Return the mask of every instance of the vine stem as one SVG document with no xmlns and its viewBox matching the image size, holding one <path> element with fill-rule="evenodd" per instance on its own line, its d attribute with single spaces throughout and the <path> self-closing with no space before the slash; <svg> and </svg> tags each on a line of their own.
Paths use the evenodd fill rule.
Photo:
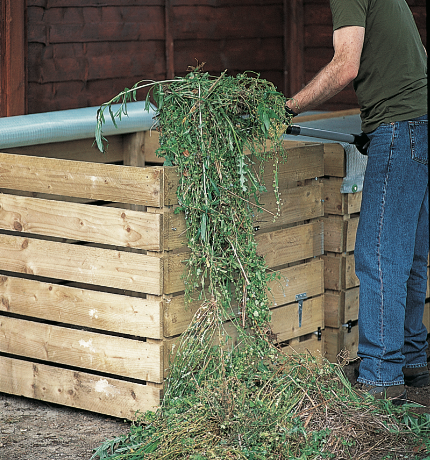
<svg viewBox="0 0 430 460">
<path fill-rule="evenodd" d="M 250 285 L 251 284 L 246 274 L 239 257 L 233 244 L 230 240 L 231 239 L 227 239 L 229 242 L 231 246 L 236 257 L 246 282 L 246 285 Z"/>
<path fill-rule="evenodd" d="M 232 192 L 223 186 L 219 184 L 218 186 L 223 189 L 227 192 L 236 197 L 246 202 L 251 205 L 260 209 L 276 217 L 276 214 L 275 214 L 259 205 L 256 204 L 242 197 L 241 197 L 233 192 Z"/>
</svg>

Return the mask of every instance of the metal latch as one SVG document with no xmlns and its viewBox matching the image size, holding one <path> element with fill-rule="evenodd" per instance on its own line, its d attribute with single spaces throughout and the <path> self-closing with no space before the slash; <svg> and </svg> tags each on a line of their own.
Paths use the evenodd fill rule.
<svg viewBox="0 0 430 460">
<path fill-rule="evenodd" d="M 348 328 L 347 329 L 347 333 L 351 333 L 352 327 L 352 322 L 350 319 L 347 323 L 343 324 L 342 323 L 342 327 Z"/>
<path fill-rule="evenodd" d="M 306 293 L 296 294 L 295 298 L 298 303 L 298 313 L 299 323 L 299 327 L 301 327 L 302 323 L 302 316 L 303 304 L 303 300 L 307 299 L 307 295 Z"/>
</svg>

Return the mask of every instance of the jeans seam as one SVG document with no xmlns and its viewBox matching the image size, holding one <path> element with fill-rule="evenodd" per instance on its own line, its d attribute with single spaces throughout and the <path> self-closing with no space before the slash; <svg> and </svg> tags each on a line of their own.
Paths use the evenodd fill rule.
<svg viewBox="0 0 430 460">
<path fill-rule="evenodd" d="M 395 124 L 393 124 L 392 136 L 391 140 L 390 149 L 390 154 L 388 159 L 386 175 L 385 177 L 383 190 L 381 212 L 379 224 L 378 243 L 378 272 L 380 284 L 380 297 L 381 301 L 380 310 L 380 340 L 382 344 L 383 356 L 386 351 L 386 347 L 384 335 L 384 287 L 382 271 L 381 255 L 381 237 L 384 220 L 385 209 L 387 189 L 388 177 L 391 169 L 391 165 L 393 154 L 393 150 L 395 135 Z M 378 377 L 380 374 L 379 366 L 383 363 L 379 359 L 378 368 Z"/>
</svg>

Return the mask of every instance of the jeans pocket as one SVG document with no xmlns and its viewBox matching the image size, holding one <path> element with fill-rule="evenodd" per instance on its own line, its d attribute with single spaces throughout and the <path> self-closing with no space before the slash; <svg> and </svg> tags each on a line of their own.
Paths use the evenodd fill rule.
<svg viewBox="0 0 430 460">
<path fill-rule="evenodd" d="M 428 120 L 419 120 L 417 121 L 409 121 L 409 131 L 411 147 L 411 151 L 412 159 L 420 163 L 427 165 L 428 163 Z"/>
</svg>

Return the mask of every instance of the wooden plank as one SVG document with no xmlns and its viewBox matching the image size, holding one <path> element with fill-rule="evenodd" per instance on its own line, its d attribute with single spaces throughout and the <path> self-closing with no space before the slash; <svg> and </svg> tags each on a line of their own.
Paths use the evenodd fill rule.
<svg viewBox="0 0 430 460">
<path fill-rule="evenodd" d="M 163 381 L 163 348 L 162 341 L 152 343 L 92 332 L 51 325 L 9 317 L 0 316 L 1 333 L 0 338 L 0 351 L 8 354 L 102 372 L 146 381 L 159 383 Z"/>
<path fill-rule="evenodd" d="M 426 328 L 428 333 L 430 334 L 430 301 L 427 299 L 425 306 L 423 318 L 423 323 Z"/>
<path fill-rule="evenodd" d="M 158 167 L 144 168 L 100 164 L 48 158 L 0 153 L 0 182 L 3 188 L 91 199 L 160 207 L 163 200 L 162 168 Z"/>
<path fill-rule="evenodd" d="M 307 335 L 305 339 L 301 340 L 300 341 L 301 337 L 294 338 L 288 341 L 288 345 L 281 347 L 282 351 L 289 355 L 308 353 L 315 357 L 321 357 L 324 351 L 324 336 L 319 341 L 317 335 L 314 334 L 309 337 Z"/>
<path fill-rule="evenodd" d="M 108 141 L 108 147 L 105 153 L 100 152 L 94 143 L 94 139 L 83 139 L 61 142 L 11 148 L 7 148 L 7 153 L 20 155 L 24 155 L 80 161 L 99 163 L 111 163 L 123 161 L 123 135 L 115 135 L 111 136 L 106 136 Z"/>
<path fill-rule="evenodd" d="M 360 192 L 353 194 L 345 194 L 341 193 L 342 178 L 331 177 L 323 179 L 324 190 L 323 194 L 324 200 L 324 210 L 325 214 L 329 214 L 342 215 L 360 213 L 362 192 Z"/>
<path fill-rule="evenodd" d="M 300 225 L 292 228 L 261 232 L 257 230 L 255 237 L 258 247 L 259 254 L 266 258 L 266 262 L 271 268 L 304 259 L 313 257 L 323 253 L 323 237 L 322 222 L 315 222 L 304 226 Z M 164 220 L 163 243 L 164 250 L 170 250 L 186 248 L 187 244 L 186 225 L 183 213 L 179 214 L 174 214 L 172 209 L 163 213 Z M 277 221 L 274 224 L 276 227 Z"/>
<path fill-rule="evenodd" d="M 322 144 L 302 144 L 291 146 L 291 142 L 285 141 L 283 144 L 287 154 L 287 162 L 278 164 L 278 175 L 279 189 L 284 193 L 284 188 L 293 181 L 301 181 L 314 178 L 324 176 L 324 150 Z M 176 190 L 178 189 L 179 180 L 176 167 L 165 167 L 165 206 L 177 204 Z M 265 171 L 262 178 L 268 191 L 268 195 L 273 195 L 273 166 L 269 160 L 265 166 Z M 158 133 L 154 132 L 150 136 L 158 137 Z M 263 193 L 262 199 L 267 195 Z"/>
<path fill-rule="evenodd" d="M 265 233 L 257 233 L 255 239 L 257 246 L 257 253 L 265 258 L 266 264 L 272 268 L 281 266 L 290 263 L 314 257 L 324 253 L 324 240 L 323 223 L 321 221 Z"/>
<path fill-rule="evenodd" d="M 183 276 L 186 269 L 185 264 L 189 254 L 185 252 L 174 254 L 169 254 L 166 258 L 164 264 L 164 293 L 169 294 L 178 293 L 184 290 L 185 286 L 184 287 Z M 321 253 L 321 248 L 320 241 L 317 236 L 316 252 Z M 279 267 L 279 261 L 276 260 L 276 255 L 271 255 L 269 256 Z M 288 258 L 288 252 L 283 251 L 283 255 Z M 275 267 L 269 265 L 271 269 Z"/>
<path fill-rule="evenodd" d="M 430 271 L 428 267 L 427 269 L 427 281 L 426 294 L 426 298 L 429 298 L 430 296 Z"/>
<path fill-rule="evenodd" d="M 354 252 L 357 227 L 358 227 L 359 217 L 345 218 L 350 216 L 329 215 L 323 219 L 324 225 L 324 250 L 328 252 L 334 252 L 338 253 L 345 252 Z"/>
<path fill-rule="evenodd" d="M 51 321 L 124 334 L 159 339 L 163 337 L 162 325 L 163 305 L 161 299 L 144 299 L 96 291 L 81 289 L 6 276 L 0 276 L 0 311 Z"/>
<path fill-rule="evenodd" d="M 346 213 L 349 214 L 359 213 L 361 208 L 362 192 L 357 192 L 359 193 L 347 194 L 343 194 L 346 195 L 347 202 L 346 207 Z"/>
<path fill-rule="evenodd" d="M 319 177 L 324 176 L 324 149 L 322 144 L 304 144 L 291 147 L 288 142 L 284 142 L 282 145 L 287 156 L 286 162 L 278 164 L 278 176 L 279 190 L 285 188 L 285 185 L 292 181 L 302 181 Z M 262 179 L 266 186 L 268 192 L 272 193 L 273 189 L 273 185 L 274 169 L 271 161 L 267 161 L 265 165 L 265 170 Z"/>
<path fill-rule="evenodd" d="M 324 280 L 325 288 L 338 291 L 355 287 L 359 285 L 359 281 L 355 273 L 355 260 L 353 254 L 340 254 L 338 255 L 326 255 L 322 256 L 324 263 Z"/>
<path fill-rule="evenodd" d="M 342 178 L 346 176 L 346 160 L 345 153 L 344 149 L 341 144 L 335 143 L 324 143 L 324 160 L 325 176 L 338 177 Z"/>
<path fill-rule="evenodd" d="M 355 287 L 347 290 L 339 291 L 330 291 L 326 290 L 325 295 L 325 303 L 324 307 L 325 317 L 325 326 L 336 328 L 340 328 L 341 326 L 349 321 L 354 321 L 358 319 L 359 301 L 359 287 Z"/>
<path fill-rule="evenodd" d="M 324 263 L 320 258 L 314 261 L 285 268 L 279 271 L 281 278 L 280 280 L 275 280 L 269 283 L 270 292 L 269 293 L 269 299 L 274 307 L 289 303 L 296 302 L 296 294 L 306 293 L 308 298 L 322 294 L 324 291 Z"/>
<path fill-rule="evenodd" d="M 148 255 L 70 244 L 54 242 L 0 234 L 0 270 L 21 273 L 110 287 L 158 295 L 162 295 L 162 260 Z"/>
<path fill-rule="evenodd" d="M 319 327 L 324 328 L 324 317 L 323 296 L 319 296 L 314 298 L 303 301 L 302 320 L 301 327 L 299 326 L 298 303 L 295 303 L 276 308 L 271 309 L 271 323 L 272 331 L 276 336 L 278 342 L 283 342 L 292 338 L 300 336 L 317 331 Z"/>
<path fill-rule="evenodd" d="M 288 1 L 284 1 L 284 15 L 286 19 L 284 22 L 284 72 L 285 78 L 288 83 L 284 87 L 284 93 L 292 96 L 302 89 L 305 83 L 304 50 L 304 4 L 303 0 L 292 0 Z"/>
<path fill-rule="evenodd" d="M 324 215 L 324 204 L 322 201 L 322 193 L 323 191 L 322 184 L 318 183 L 314 185 L 297 187 L 281 191 L 280 213 L 274 222 L 273 215 L 266 212 L 260 213 L 255 213 L 254 223 L 260 229 L 267 229 L 274 226 L 282 226 L 284 225 L 320 217 Z M 277 211 L 276 196 L 271 193 L 265 193 L 261 195 L 260 203 L 264 209 L 276 215 Z"/>
<path fill-rule="evenodd" d="M 162 250 L 161 232 L 162 226 L 162 215 L 108 207 L 93 206 L 75 203 L 24 197 L 20 196 L 0 194 L 0 225 L 1 229 L 82 241 L 156 251 Z"/>
<path fill-rule="evenodd" d="M 156 156 L 156 151 L 159 147 L 159 132 L 154 130 L 145 131 L 144 137 L 143 150 L 144 158 L 146 163 L 157 163 L 161 164 L 165 161 L 164 158 Z"/>
<path fill-rule="evenodd" d="M 185 287 L 184 283 L 183 278 L 186 268 L 186 261 L 188 258 L 188 252 L 183 252 L 175 254 L 168 254 L 164 261 L 164 278 L 163 282 L 164 290 L 164 294 L 171 294 L 183 291 Z"/>
<path fill-rule="evenodd" d="M 326 327 L 323 333 L 325 342 L 325 357 L 331 362 L 337 362 L 337 356 L 342 351 L 348 351 L 350 360 L 357 357 L 358 343 L 358 324 L 352 325 L 351 332 L 350 332 L 344 327 L 337 329 Z"/>
<path fill-rule="evenodd" d="M 42 364 L 38 364 L 9 357 L 0 356 L 0 392 L 41 400 L 49 403 L 58 404 L 130 420 L 136 420 L 136 411 L 154 410 L 159 406 L 163 390 L 148 385 L 144 385 L 78 371 L 74 371 Z"/>
<path fill-rule="evenodd" d="M 295 295 L 306 292 L 308 297 L 313 297 L 318 296 L 324 293 L 323 276 L 323 261 L 318 259 L 311 262 L 297 265 L 279 270 L 281 279 L 272 281 L 269 285 L 268 297 L 272 308 L 295 302 Z M 163 328 L 165 337 L 170 337 L 181 334 L 189 324 L 193 316 L 201 304 L 201 301 L 195 301 L 189 304 L 185 305 L 185 300 L 183 294 L 177 296 L 167 297 L 164 304 L 164 323 Z"/>
<path fill-rule="evenodd" d="M 0 117 L 23 115 L 27 112 L 27 71 L 26 66 L 27 56 L 26 13 L 26 0 L 2 0 L 0 7 L 0 11 L 2 19 L 0 26 L 0 66 L 1 70 L 0 75 Z"/>
<path fill-rule="evenodd" d="M 173 207 L 169 208 L 164 208 L 163 213 L 163 247 L 165 251 L 169 251 L 183 248 L 187 247 L 188 240 L 186 232 L 186 222 L 184 217 L 184 213 L 176 214 L 174 212 L 174 208 Z"/>
</svg>

